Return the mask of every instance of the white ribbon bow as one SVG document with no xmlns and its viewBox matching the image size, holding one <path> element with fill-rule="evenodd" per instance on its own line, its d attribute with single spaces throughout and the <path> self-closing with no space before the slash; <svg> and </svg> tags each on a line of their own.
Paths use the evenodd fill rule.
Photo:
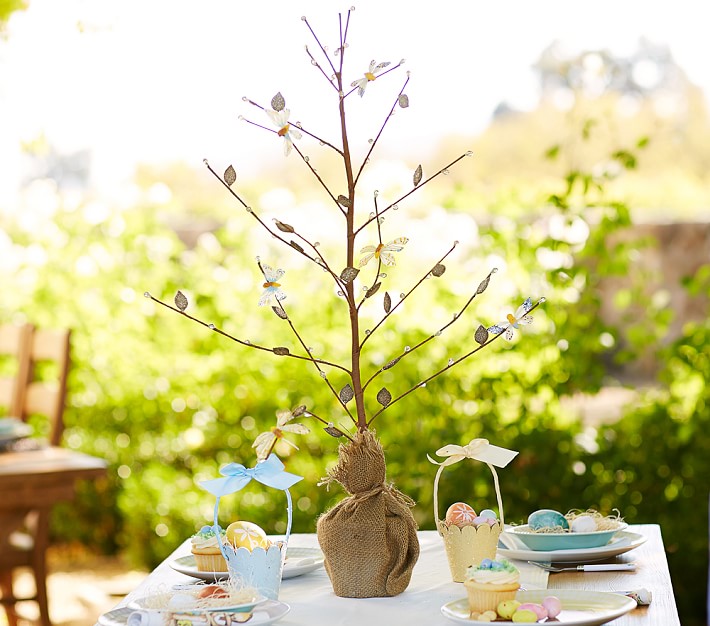
<svg viewBox="0 0 710 626">
<path fill-rule="evenodd" d="M 518 451 L 511 450 L 490 444 L 487 439 L 477 438 L 472 440 L 464 446 L 452 444 L 443 447 L 436 451 L 437 456 L 448 457 L 443 462 L 439 463 L 427 455 L 430 462 L 444 467 L 449 466 L 467 458 L 474 459 L 498 467 L 505 467 L 514 457 L 518 455 Z"/>
</svg>

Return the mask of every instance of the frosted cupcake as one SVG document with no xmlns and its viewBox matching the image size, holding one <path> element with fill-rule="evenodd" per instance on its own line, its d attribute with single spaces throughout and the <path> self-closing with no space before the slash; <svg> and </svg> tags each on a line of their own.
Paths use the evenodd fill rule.
<svg viewBox="0 0 710 626">
<path fill-rule="evenodd" d="M 490 610 L 495 611 L 500 602 L 514 599 L 519 587 L 519 570 L 508 561 L 504 559 L 498 560 L 484 559 L 479 563 L 468 568 L 464 584 L 467 591 L 470 610 L 478 613 Z"/>
<path fill-rule="evenodd" d="M 212 526 L 205 525 L 196 534 L 191 537 L 191 551 L 194 556 L 198 571 L 215 572 L 227 572 L 227 564 L 220 550 L 218 541 Z M 224 529 L 219 528 L 220 535 L 223 541 L 226 541 L 226 534 Z"/>
</svg>

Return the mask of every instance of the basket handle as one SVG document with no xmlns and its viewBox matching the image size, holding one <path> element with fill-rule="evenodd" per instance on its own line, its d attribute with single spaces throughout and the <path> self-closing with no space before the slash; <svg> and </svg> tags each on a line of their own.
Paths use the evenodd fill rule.
<svg viewBox="0 0 710 626">
<path fill-rule="evenodd" d="M 486 463 L 492 473 L 496 495 L 500 516 L 501 527 L 504 528 L 504 513 L 497 472 L 492 464 Z M 433 504 L 434 506 L 434 516 L 437 528 L 438 529 L 441 521 L 438 516 L 438 486 L 440 477 L 446 465 L 442 463 L 440 464 L 435 477 L 434 486 Z"/>
</svg>

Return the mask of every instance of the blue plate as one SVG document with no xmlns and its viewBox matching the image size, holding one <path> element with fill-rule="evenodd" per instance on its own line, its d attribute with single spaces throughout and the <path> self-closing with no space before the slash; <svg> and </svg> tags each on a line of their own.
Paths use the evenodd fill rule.
<svg viewBox="0 0 710 626">
<path fill-rule="evenodd" d="M 538 551 L 573 550 L 592 548 L 603 546 L 607 544 L 615 534 L 625 529 L 628 525 L 622 522 L 616 529 L 588 532 L 543 533 L 531 531 L 528 525 L 524 525 L 507 528 L 506 531 L 512 533 L 530 549 Z"/>
</svg>

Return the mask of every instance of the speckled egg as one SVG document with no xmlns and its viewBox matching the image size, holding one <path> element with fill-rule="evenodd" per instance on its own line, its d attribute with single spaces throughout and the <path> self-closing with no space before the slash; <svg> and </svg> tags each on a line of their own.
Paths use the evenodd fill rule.
<svg viewBox="0 0 710 626">
<path fill-rule="evenodd" d="M 548 509 L 543 509 L 534 512 L 528 516 L 528 524 L 531 530 L 536 531 L 545 528 L 561 528 L 566 530 L 569 529 L 569 524 L 564 515 L 556 511 Z"/>
<path fill-rule="evenodd" d="M 572 532 L 594 532 L 598 529 L 595 520 L 591 516 L 587 515 L 581 515 L 572 520 L 570 527 Z"/>
<path fill-rule="evenodd" d="M 477 516 L 475 511 L 469 504 L 462 502 L 458 502 L 451 505 L 448 509 L 445 518 L 446 525 L 454 525 L 461 527 L 473 524 Z"/>
</svg>

